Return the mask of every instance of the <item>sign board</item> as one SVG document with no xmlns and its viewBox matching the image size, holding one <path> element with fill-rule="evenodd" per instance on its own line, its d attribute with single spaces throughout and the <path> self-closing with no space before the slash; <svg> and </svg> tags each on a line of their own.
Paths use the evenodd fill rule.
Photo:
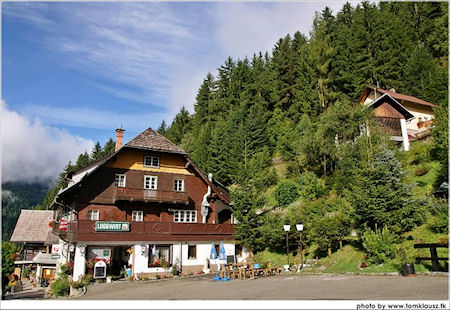
<svg viewBox="0 0 450 310">
<path fill-rule="evenodd" d="M 68 224 L 69 224 L 67 220 L 63 219 L 61 219 L 59 225 L 59 229 L 62 230 L 68 230 Z"/>
<path fill-rule="evenodd" d="M 58 244 L 53 244 L 52 246 L 51 253 L 53 254 L 57 254 L 61 253 L 61 246 Z"/>
<path fill-rule="evenodd" d="M 105 278 L 106 276 L 106 263 L 102 261 L 98 261 L 94 266 L 94 278 Z"/>
<path fill-rule="evenodd" d="M 130 223 L 128 222 L 121 222 L 101 221 L 97 221 L 95 225 L 95 230 L 98 231 L 114 231 L 118 232 L 129 231 L 130 229 Z"/>
<path fill-rule="evenodd" d="M 111 256 L 111 250 L 110 248 L 106 248 L 100 247 L 102 248 L 89 248 L 88 257 L 90 259 L 95 259 L 110 260 Z"/>
</svg>

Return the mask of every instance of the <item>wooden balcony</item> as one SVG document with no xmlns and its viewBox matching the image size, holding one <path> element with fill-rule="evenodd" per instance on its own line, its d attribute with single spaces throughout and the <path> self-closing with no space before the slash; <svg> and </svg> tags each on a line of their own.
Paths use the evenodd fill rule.
<svg viewBox="0 0 450 310">
<path fill-rule="evenodd" d="M 115 231 L 106 232 L 95 231 L 95 225 L 96 221 L 80 220 L 71 222 L 67 233 L 76 233 L 76 241 L 116 241 L 120 242 L 129 241 L 200 241 L 223 240 L 231 240 L 233 237 L 235 225 L 229 224 L 214 224 L 192 223 L 156 222 L 130 222 L 130 230 L 117 232 Z"/>
<path fill-rule="evenodd" d="M 188 196 L 186 192 L 182 192 L 162 190 L 154 190 L 138 188 L 120 187 L 115 187 L 113 194 L 113 202 L 122 201 L 131 201 L 154 202 L 164 203 L 183 204 L 189 204 Z"/>
<path fill-rule="evenodd" d="M 77 241 L 76 236 L 76 229 L 77 227 L 76 222 L 71 221 L 73 222 L 69 222 L 68 228 L 67 230 L 63 230 L 59 229 L 59 224 L 55 225 L 52 229 L 52 233 L 56 235 L 63 240 L 68 241 L 66 242 L 72 243 Z"/>
</svg>

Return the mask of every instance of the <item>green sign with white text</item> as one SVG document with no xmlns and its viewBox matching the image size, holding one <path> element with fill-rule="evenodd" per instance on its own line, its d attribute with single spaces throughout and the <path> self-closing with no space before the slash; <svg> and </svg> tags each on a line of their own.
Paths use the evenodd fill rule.
<svg viewBox="0 0 450 310">
<path fill-rule="evenodd" d="M 97 221 L 95 225 L 95 230 L 98 231 L 118 231 L 120 232 L 125 231 L 129 231 L 130 229 L 130 223 L 128 222 L 109 222 L 104 221 L 104 222 Z"/>
</svg>

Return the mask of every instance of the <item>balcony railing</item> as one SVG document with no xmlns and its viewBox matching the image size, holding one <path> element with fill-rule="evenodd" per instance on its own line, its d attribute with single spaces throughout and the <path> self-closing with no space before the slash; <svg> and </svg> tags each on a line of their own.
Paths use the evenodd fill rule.
<svg viewBox="0 0 450 310">
<path fill-rule="evenodd" d="M 136 201 L 153 202 L 157 202 L 180 203 L 187 204 L 189 203 L 188 196 L 186 192 L 182 192 L 162 190 L 154 190 L 138 188 L 120 187 L 114 187 L 113 200 L 116 201 Z"/>
<path fill-rule="evenodd" d="M 130 231 L 112 231 L 104 232 L 94 230 L 96 221 L 82 220 L 70 222 L 68 231 L 65 231 L 66 235 L 75 235 L 77 241 L 97 241 L 105 240 L 109 241 L 109 239 L 116 241 L 133 240 L 197 240 L 207 240 L 214 239 L 214 237 L 231 239 L 234 233 L 234 225 L 230 224 L 214 224 L 192 223 L 155 222 L 130 222 Z"/>
</svg>

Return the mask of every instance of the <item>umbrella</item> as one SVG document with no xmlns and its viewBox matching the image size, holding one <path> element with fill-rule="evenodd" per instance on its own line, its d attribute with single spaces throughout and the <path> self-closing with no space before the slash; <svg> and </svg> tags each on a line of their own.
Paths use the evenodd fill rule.
<svg viewBox="0 0 450 310">
<path fill-rule="evenodd" d="M 215 245 L 213 241 L 211 245 L 210 259 L 214 259 L 215 261 L 217 258 L 217 254 L 215 249 Z M 218 280 L 221 278 L 218 276 L 217 263 L 216 265 L 216 276 L 212 279 L 214 280 Z"/>
<path fill-rule="evenodd" d="M 219 254 L 219 260 L 220 260 L 224 261 L 223 265 L 225 265 L 226 258 L 226 254 L 224 245 L 222 241 L 221 241 L 220 245 Z M 224 278 L 222 278 L 222 281 L 229 281 L 230 279 L 226 277 L 225 272 L 224 274 Z M 225 269 L 223 266 L 223 270 Z"/>
</svg>

